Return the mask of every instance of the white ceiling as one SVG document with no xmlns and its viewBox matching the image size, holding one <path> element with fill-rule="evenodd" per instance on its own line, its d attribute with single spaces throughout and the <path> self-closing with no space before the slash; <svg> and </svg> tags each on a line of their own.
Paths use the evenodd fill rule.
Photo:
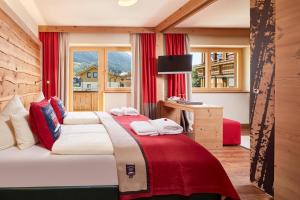
<svg viewBox="0 0 300 200">
<path fill-rule="evenodd" d="M 177 27 L 217 27 L 238 28 L 250 28 L 250 0 L 219 0 L 199 12 L 177 25 Z"/>
<path fill-rule="evenodd" d="M 118 4 L 118 0 L 4 0 L 13 6 L 17 12 L 21 10 L 20 7 L 23 7 L 24 9 L 38 25 L 60 25 L 105 26 L 122 26 L 153 27 L 157 25 L 163 20 L 189 1 L 187 0 L 138 0 L 138 3 L 130 7 L 120 7 Z M 250 27 L 250 0 L 219 0 L 177 25 L 177 27 Z"/>
<path fill-rule="evenodd" d="M 43 22 L 48 25 L 71 25 L 114 26 L 145 26 L 149 27 L 156 26 L 158 23 L 171 14 L 187 2 L 189 0 L 139 0 L 134 6 L 128 7 L 122 7 L 118 5 L 118 0 L 30 0 L 34 1 L 41 14 L 43 19 L 38 21 L 38 23 Z M 27 2 L 29 0 L 22 0 Z"/>
</svg>

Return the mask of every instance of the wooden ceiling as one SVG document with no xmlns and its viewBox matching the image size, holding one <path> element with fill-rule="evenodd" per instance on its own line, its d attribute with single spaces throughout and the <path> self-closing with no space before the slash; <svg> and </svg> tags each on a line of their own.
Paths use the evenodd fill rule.
<svg viewBox="0 0 300 200">
<path fill-rule="evenodd" d="M 126 27 L 104 26 L 49 26 L 47 25 L 39 26 L 39 32 L 66 32 L 89 33 L 145 33 L 149 32 L 174 33 L 184 33 L 195 34 L 221 36 L 249 36 L 249 28 L 194 28 L 175 28 L 176 25 L 191 16 L 209 6 L 219 0 L 189 0 L 189 1 L 162 21 L 155 27 Z"/>
</svg>

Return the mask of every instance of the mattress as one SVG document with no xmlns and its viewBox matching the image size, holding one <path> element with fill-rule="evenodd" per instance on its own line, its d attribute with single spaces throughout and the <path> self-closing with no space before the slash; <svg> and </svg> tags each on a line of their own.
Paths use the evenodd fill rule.
<svg viewBox="0 0 300 200">
<path fill-rule="evenodd" d="M 116 166 L 116 162 L 113 155 L 53 155 L 46 149 L 40 146 L 36 145 L 28 149 L 20 150 L 16 147 L 13 147 L 0 151 L 0 187 L 37 187 L 60 186 L 85 186 L 98 185 L 96 186 L 118 185 Z"/>
<path fill-rule="evenodd" d="M 60 135 L 53 145 L 52 149 L 52 153 L 56 154 L 69 155 L 111 155 L 114 153 L 113 146 L 108 133 L 102 124 L 94 124 L 90 125 L 62 125 L 62 130 Z"/>
<path fill-rule="evenodd" d="M 101 123 L 97 115 L 93 112 L 68 112 L 68 113 L 64 119 L 63 122 L 63 124 L 67 125 L 82 124 L 97 124 Z"/>
</svg>

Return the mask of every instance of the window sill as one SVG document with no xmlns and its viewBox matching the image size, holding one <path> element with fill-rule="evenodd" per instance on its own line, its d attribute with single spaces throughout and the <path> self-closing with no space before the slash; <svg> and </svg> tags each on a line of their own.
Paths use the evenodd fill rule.
<svg viewBox="0 0 300 200">
<path fill-rule="evenodd" d="M 238 88 L 234 89 L 225 88 L 223 89 L 216 89 L 210 88 L 212 89 L 204 88 L 203 89 L 197 88 L 192 88 L 192 93 L 249 93 L 249 91 L 243 90 Z"/>
</svg>

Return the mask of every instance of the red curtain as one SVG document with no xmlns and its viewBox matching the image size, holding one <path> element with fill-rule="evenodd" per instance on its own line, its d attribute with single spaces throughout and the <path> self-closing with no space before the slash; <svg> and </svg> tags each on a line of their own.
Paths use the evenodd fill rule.
<svg viewBox="0 0 300 200">
<path fill-rule="evenodd" d="M 150 118 L 154 118 L 155 117 L 156 109 L 155 110 L 157 100 L 156 89 L 156 35 L 153 33 L 142 33 L 143 34 L 140 34 L 141 45 L 141 49 L 142 71 L 142 87 L 143 103 L 143 107 L 145 114 L 149 116 Z"/>
<path fill-rule="evenodd" d="M 183 55 L 185 52 L 185 35 L 183 34 L 165 34 L 166 55 Z M 186 87 L 185 74 L 170 74 L 172 75 L 168 75 L 168 97 L 175 96 L 186 98 Z"/>
<path fill-rule="evenodd" d="M 43 45 L 43 68 L 42 87 L 45 98 L 49 99 L 52 96 L 57 96 L 58 77 L 59 55 L 59 33 L 45 32 L 40 32 L 39 34 L 39 38 L 41 41 Z"/>
</svg>

